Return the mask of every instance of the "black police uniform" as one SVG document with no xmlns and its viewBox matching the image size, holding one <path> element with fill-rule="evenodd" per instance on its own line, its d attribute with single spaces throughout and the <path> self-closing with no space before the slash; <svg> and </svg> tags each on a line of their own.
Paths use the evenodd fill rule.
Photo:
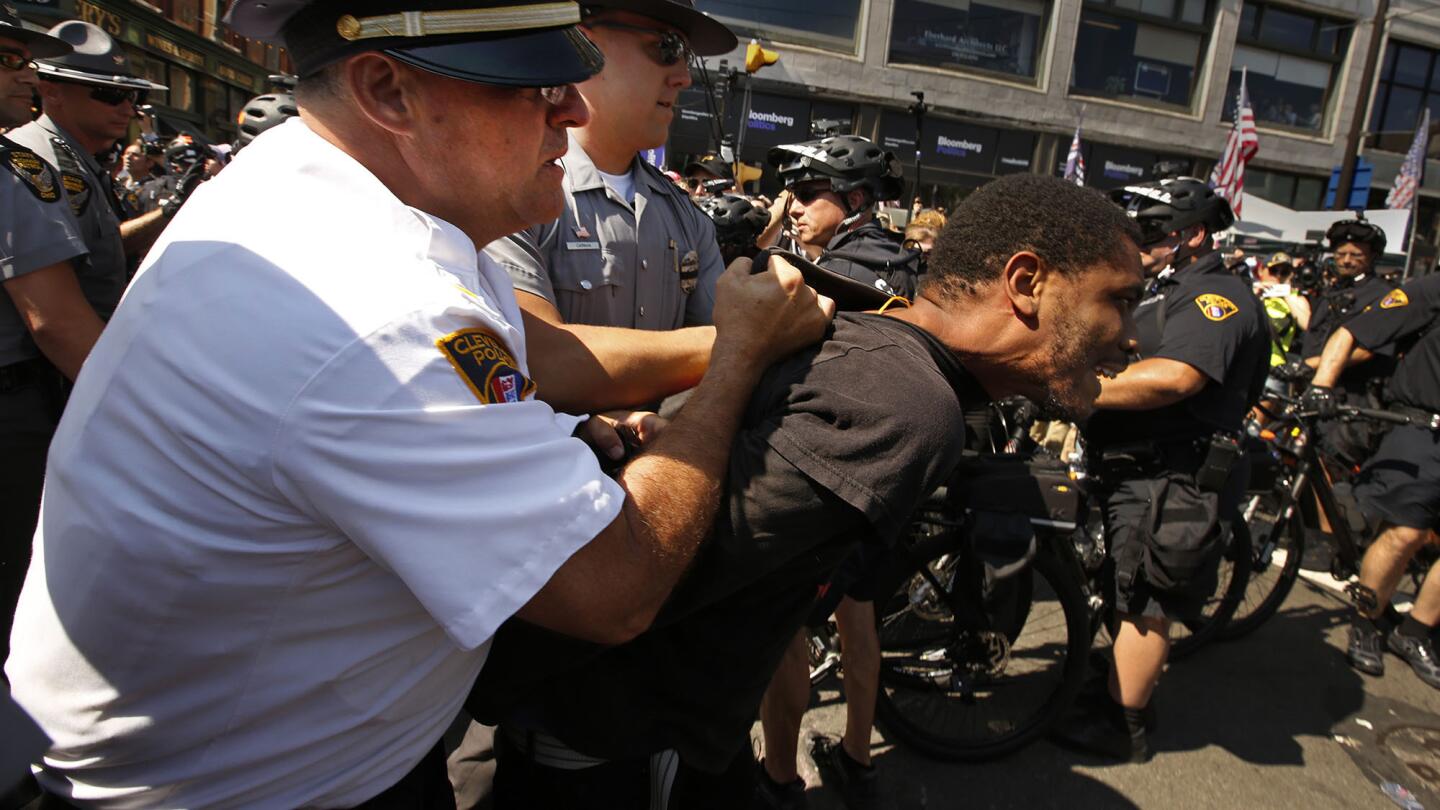
<svg viewBox="0 0 1440 810">
<path fill-rule="evenodd" d="M 1435 328 L 1440 319 L 1440 275 L 1429 275 L 1390 292 L 1345 324 L 1359 346 L 1374 351 L 1393 345 L 1400 358 L 1388 384 L 1389 407 L 1430 425 L 1440 425 L 1440 331 Z M 1371 517 L 1404 527 L 1440 529 L 1440 431 L 1428 426 L 1411 425 L 1392 428 L 1360 474 L 1355 491 L 1363 510 Z"/>
<path fill-rule="evenodd" d="M 1116 608 L 1124 614 L 1186 618 L 1197 612 L 1214 589 L 1218 567 L 1222 518 L 1237 526 L 1235 508 L 1244 487 L 1244 470 L 1220 471 L 1226 486 L 1201 485 L 1209 476 L 1196 476 L 1206 465 L 1214 435 L 1238 434 L 1247 411 L 1262 393 L 1269 362 L 1269 332 L 1264 310 L 1245 282 L 1227 272 L 1220 254 L 1213 252 L 1159 281 L 1153 293 L 1136 308 L 1140 359 L 1166 358 L 1187 363 L 1209 378 L 1202 391 L 1175 404 L 1149 411 L 1098 411 L 1086 426 L 1085 436 L 1099 469 L 1108 546 L 1115 572 Z"/>
<path fill-rule="evenodd" d="M 1373 271 L 1349 280 L 1340 280 L 1323 291 L 1314 303 L 1311 319 L 1302 340 L 1301 355 L 1306 359 L 1320 357 L 1326 342 L 1338 327 L 1346 324 L 1394 289 L 1394 285 Z M 1381 429 L 1371 423 L 1327 421 L 1318 426 L 1322 444 L 1326 450 L 1353 465 L 1361 464 L 1373 451 Z M 1336 388 L 1345 392 L 1345 401 L 1351 405 L 1372 406 L 1379 404 L 1370 400 L 1368 389 L 1370 380 L 1387 377 L 1394 369 L 1393 360 L 1385 356 L 1378 357 L 1345 369 L 1337 380 Z"/>
<path fill-rule="evenodd" d="M 163 201 L 176 196 L 179 178 L 173 174 L 167 173 L 157 177 L 153 177 L 143 182 L 135 193 L 137 198 L 140 214 L 148 213 L 158 209 Z"/>
<path fill-rule="evenodd" d="M 837 235 L 830 242 L 816 263 L 830 270 L 872 285 L 876 279 L 882 280 L 892 293 L 913 299 L 917 290 L 920 271 L 920 252 L 903 248 L 902 237 L 881 227 L 873 220 L 861 226 Z"/>
</svg>

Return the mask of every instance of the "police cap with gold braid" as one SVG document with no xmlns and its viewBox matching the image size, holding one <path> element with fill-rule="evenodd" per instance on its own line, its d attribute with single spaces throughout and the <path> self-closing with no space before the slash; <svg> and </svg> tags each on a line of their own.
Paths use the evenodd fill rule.
<svg viewBox="0 0 1440 810">
<path fill-rule="evenodd" d="M 418 68 L 449 77 L 486 84 L 523 87 L 552 86 L 584 81 L 603 67 L 601 52 L 575 27 L 582 15 L 576 2 L 527 2 L 512 0 L 235 0 L 225 18 L 229 28 L 241 35 L 285 45 L 302 79 L 348 56 L 367 51 L 382 51 Z"/>
</svg>

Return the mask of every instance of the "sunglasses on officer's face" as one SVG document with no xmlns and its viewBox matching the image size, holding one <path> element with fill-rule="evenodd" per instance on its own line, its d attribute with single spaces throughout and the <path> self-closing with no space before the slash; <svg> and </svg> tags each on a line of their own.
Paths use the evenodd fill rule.
<svg viewBox="0 0 1440 810">
<path fill-rule="evenodd" d="M 10 71 L 17 71 L 36 68 L 35 62 L 28 56 L 19 52 L 9 51 L 0 51 L 0 68 Z"/>
<path fill-rule="evenodd" d="M 830 189 L 828 184 L 821 183 L 817 184 L 802 186 L 793 186 L 788 189 L 792 197 L 798 201 L 803 205 L 809 205 Z"/>
<path fill-rule="evenodd" d="M 688 44 L 680 34 L 670 31 L 644 27 L 609 21 L 583 22 L 584 26 L 594 28 L 607 28 L 658 35 L 657 52 L 650 55 L 662 66 L 672 66 L 683 60 L 688 61 L 691 54 Z"/>
<path fill-rule="evenodd" d="M 90 90 L 90 98 L 108 105 L 115 106 L 124 103 L 135 105 L 144 104 L 148 91 L 139 89 L 127 89 L 108 87 L 95 87 Z"/>
</svg>

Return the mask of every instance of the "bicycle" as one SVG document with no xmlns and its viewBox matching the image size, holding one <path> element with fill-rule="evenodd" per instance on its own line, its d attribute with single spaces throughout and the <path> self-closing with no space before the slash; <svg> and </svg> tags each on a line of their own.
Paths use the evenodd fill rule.
<svg viewBox="0 0 1440 810">
<path fill-rule="evenodd" d="M 1358 574 L 1366 540 L 1372 532 L 1348 490 L 1349 472 L 1337 463 L 1327 463 L 1315 440 L 1316 413 L 1296 411 L 1296 399 L 1274 394 L 1273 398 L 1289 407 L 1282 413 L 1261 405 L 1262 412 L 1272 420 L 1257 433 L 1270 446 L 1275 466 L 1271 485 L 1251 495 L 1245 514 L 1252 538 L 1252 576 L 1238 611 L 1218 636 L 1228 641 L 1254 632 L 1277 611 L 1298 578 L 1309 529 L 1319 529 L 1322 513 L 1336 544 L 1329 572 L 1339 582 L 1349 582 Z M 1338 408 L 1339 419 L 1367 419 L 1394 424 L 1417 424 L 1411 417 L 1379 409 L 1343 406 Z M 1408 570 L 1418 587 L 1435 553 L 1432 548 L 1413 559 Z"/>
</svg>

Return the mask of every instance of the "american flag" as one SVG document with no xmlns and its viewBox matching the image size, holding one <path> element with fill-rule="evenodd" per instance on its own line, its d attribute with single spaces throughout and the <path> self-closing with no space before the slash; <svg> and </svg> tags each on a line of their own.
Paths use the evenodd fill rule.
<svg viewBox="0 0 1440 810">
<path fill-rule="evenodd" d="M 1243 177 L 1245 165 L 1258 151 L 1258 136 L 1246 86 L 1247 70 L 1243 68 L 1237 100 L 1235 119 L 1222 156 L 1212 173 L 1210 183 L 1217 193 L 1228 201 L 1237 219 L 1242 217 L 1243 187 Z"/>
<path fill-rule="evenodd" d="M 1083 187 L 1085 178 L 1085 166 L 1081 151 L 1080 126 L 1077 125 L 1068 154 L 1063 178 Z"/>
<path fill-rule="evenodd" d="M 1395 180 L 1393 187 L 1386 199 L 1386 207 L 1392 209 L 1411 209 L 1417 189 L 1422 179 L 1430 125 L 1429 108 L 1425 107 L 1415 133 L 1411 146 Z"/>
</svg>

